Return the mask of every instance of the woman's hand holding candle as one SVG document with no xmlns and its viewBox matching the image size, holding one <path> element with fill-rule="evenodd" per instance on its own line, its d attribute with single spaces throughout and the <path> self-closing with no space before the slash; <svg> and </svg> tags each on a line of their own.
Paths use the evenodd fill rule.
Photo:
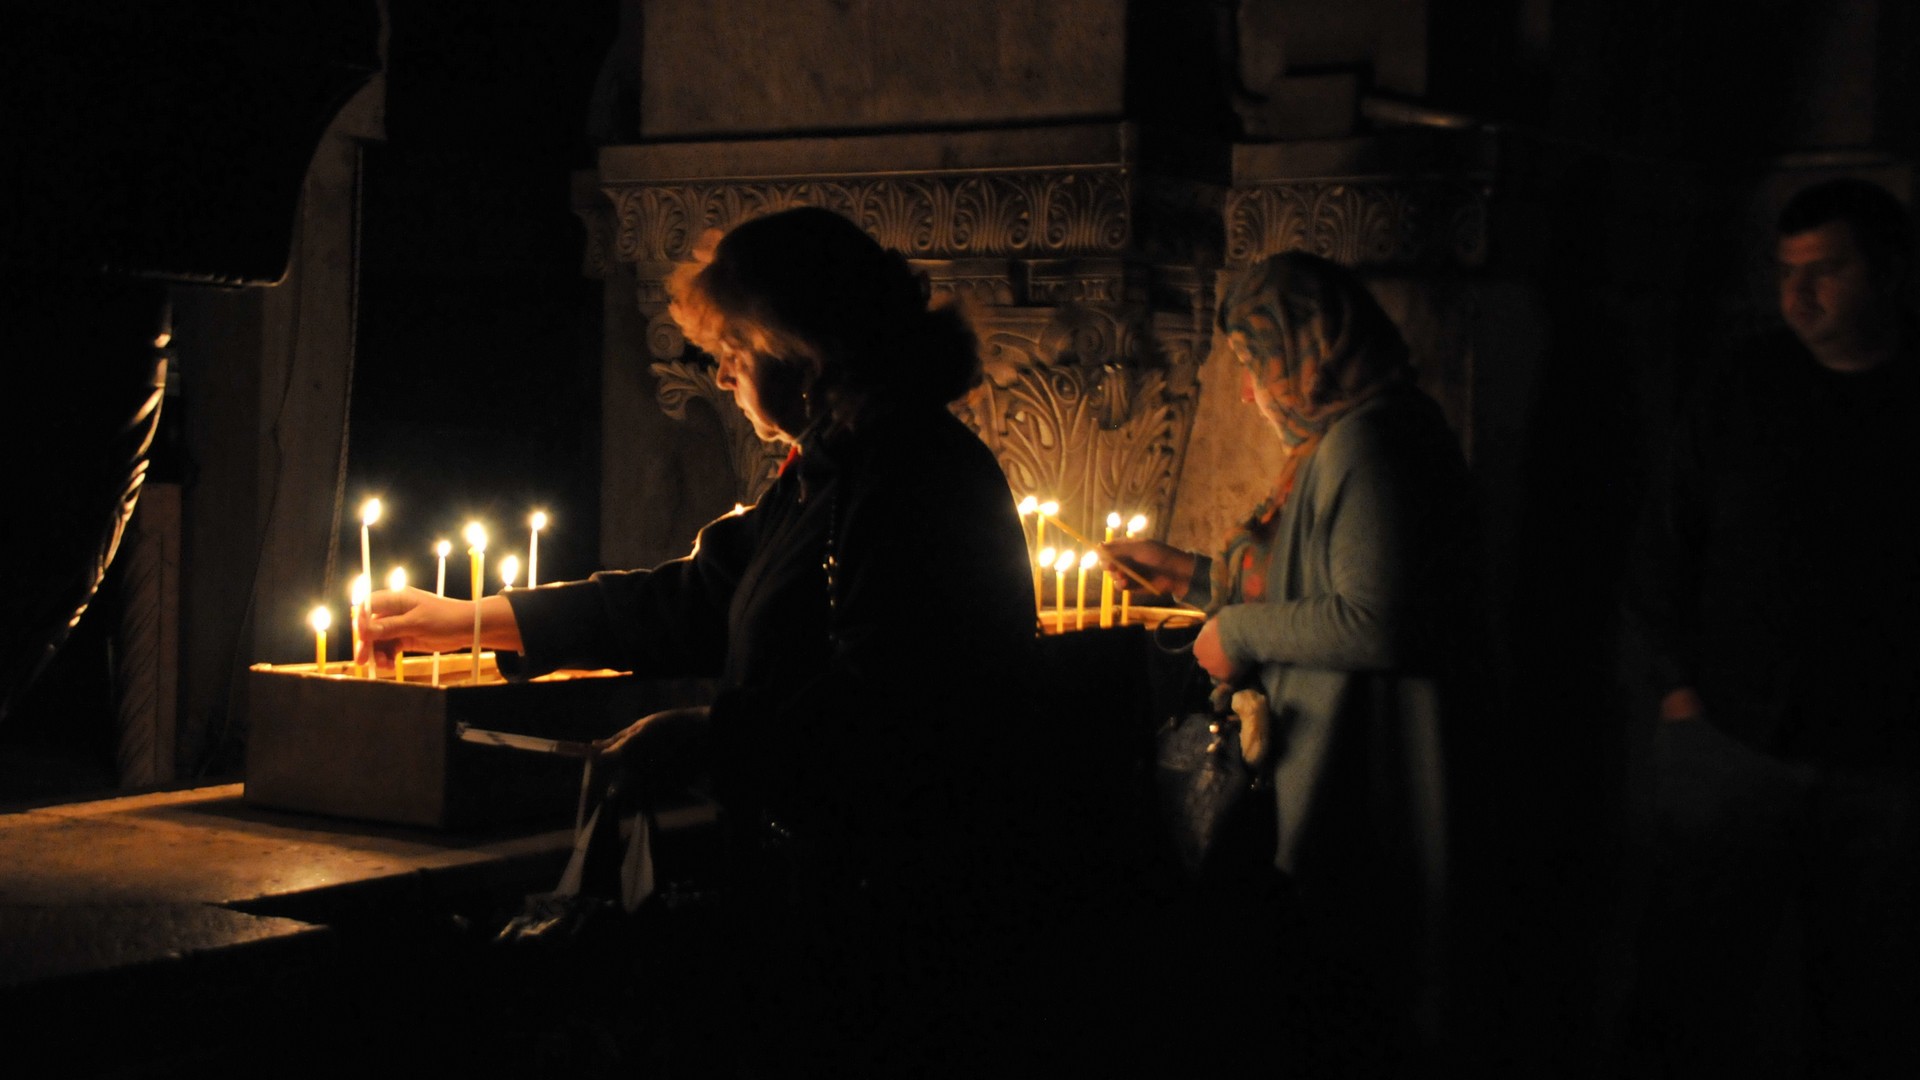
<svg viewBox="0 0 1920 1080">
<path fill-rule="evenodd" d="M 498 594 L 484 598 L 480 603 L 438 596 L 425 590 L 410 587 L 402 590 L 374 591 L 356 615 L 362 652 L 355 660 L 372 663 L 376 649 L 382 656 L 399 651 L 422 652 L 450 652 L 472 645 L 477 607 L 483 648 L 517 651 L 522 647 L 518 626 L 507 598 Z"/>
<path fill-rule="evenodd" d="M 1148 591 L 1177 598 L 1184 597 L 1198 561 L 1194 554 L 1155 540 L 1122 539 L 1100 545 L 1099 552 L 1108 569 L 1123 574 Z"/>
</svg>

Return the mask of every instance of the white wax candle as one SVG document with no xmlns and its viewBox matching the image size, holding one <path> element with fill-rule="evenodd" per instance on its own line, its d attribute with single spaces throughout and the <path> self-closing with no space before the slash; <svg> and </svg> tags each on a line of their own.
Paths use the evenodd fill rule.
<svg viewBox="0 0 1920 1080">
<path fill-rule="evenodd" d="M 371 676 L 372 663 L 367 664 L 364 671 L 356 659 L 360 650 L 361 638 L 359 624 L 359 614 L 365 605 L 371 591 L 371 578 L 366 574 L 355 576 L 350 588 L 350 604 L 351 636 L 354 659 L 351 663 L 356 675 Z"/>
<path fill-rule="evenodd" d="M 537 586 L 538 552 L 538 542 L 540 531 L 548 524 L 548 516 L 542 511 L 535 511 L 530 518 L 531 534 L 527 567 L 527 588 L 533 588 Z"/>
<path fill-rule="evenodd" d="M 361 522 L 362 572 L 371 583 L 372 577 L 370 547 L 370 527 L 379 520 L 382 512 L 381 500 L 373 498 L 363 504 L 360 514 Z"/>
<path fill-rule="evenodd" d="M 474 619 L 473 624 L 471 678 L 474 683 L 479 682 L 481 667 L 481 638 L 482 628 L 481 607 L 484 591 L 484 578 L 483 559 L 487 541 L 486 530 L 477 522 L 470 522 L 465 529 L 465 538 L 469 544 L 471 587 Z"/>
<path fill-rule="evenodd" d="M 445 594 L 446 570 L 447 559 L 451 551 L 451 542 L 444 540 L 439 540 L 434 548 L 437 559 L 436 596 L 444 598 Z M 440 653 L 436 651 L 433 655 L 431 680 L 434 686 L 440 685 Z"/>
<path fill-rule="evenodd" d="M 387 580 L 388 589 L 397 592 L 403 591 L 407 587 L 408 575 L 403 567 L 395 567 L 390 573 Z M 402 651 L 396 644 L 394 655 L 394 677 L 396 681 L 404 682 Z"/>
</svg>

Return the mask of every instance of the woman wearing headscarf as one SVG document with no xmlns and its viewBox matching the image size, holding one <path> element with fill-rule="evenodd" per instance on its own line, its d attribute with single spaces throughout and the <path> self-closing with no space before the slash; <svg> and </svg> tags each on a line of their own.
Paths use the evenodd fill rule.
<svg viewBox="0 0 1920 1080">
<path fill-rule="evenodd" d="M 1265 258 L 1226 285 L 1215 328 L 1241 366 L 1243 398 L 1258 407 L 1286 449 L 1271 495 L 1228 533 L 1218 555 L 1209 557 L 1147 540 L 1107 544 L 1107 558 L 1209 614 L 1193 643 L 1193 659 L 1214 679 L 1216 703 L 1230 696 L 1243 725 L 1241 744 L 1270 785 L 1277 847 L 1272 856 L 1299 914 L 1298 939 L 1368 986 L 1375 1001 L 1429 1039 L 1436 1031 L 1449 874 L 1448 736 L 1455 691 L 1475 669 L 1477 546 L 1475 501 L 1460 446 L 1435 402 L 1417 388 L 1402 335 L 1359 280 L 1334 263 L 1302 252 Z"/>
</svg>

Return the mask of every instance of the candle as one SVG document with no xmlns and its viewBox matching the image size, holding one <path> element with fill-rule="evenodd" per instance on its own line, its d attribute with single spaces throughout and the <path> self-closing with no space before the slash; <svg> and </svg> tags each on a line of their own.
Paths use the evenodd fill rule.
<svg viewBox="0 0 1920 1080">
<path fill-rule="evenodd" d="M 1044 547 L 1039 550 L 1034 563 L 1035 571 L 1035 587 L 1037 608 L 1041 606 L 1041 598 L 1043 594 L 1043 582 L 1042 571 L 1053 566 L 1057 554 L 1054 548 Z"/>
<path fill-rule="evenodd" d="M 1020 517 L 1024 537 L 1027 530 L 1026 519 L 1036 513 L 1038 506 L 1038 498 L 1029 494 L 1018 504 L 1017 510 Z M 1040 613 L 1040 598 L 1042 590 L 1042 576 L 1041 563 L 1035 560 L 1032 564 L 1033 583 L 1032 583 L 1036 607 L 1036 618 Z M 1037 538 L 1030 542 L 1030 558 L 1038 542 Z"/>
<path fill-rule="evenodd" d="M 327 654 L 327 633 L 331 620 L 330 612 L 325 606 L 318 606 L 310 613 L 309 621 L 316 634 L 316 659 L 315 664 L 316 672 L 321 675 L 328 675 Z"/>
<path fill-rule="evenodd" d="M 395 566 L 387 578 L 387 589 L 397 592 L 402 591 L 407 587 L 408 576 L 404 568 Z M 401 649 L 396 645 L 394 655 L 394 677 L 397 682 L 404 682 L 402 658 L 403 654 Z"/>
<path fill-rule="evenodd" d="M 471 590 L 474 612 L 472 655 L 472 681 L 477 683 L 480 679 L 481 659 L 481 604 L 484 588 L 483 558 L 487 542 L 487 533 L 479 522 L 470 522 L 465 529 L 464 536 L 469 545 Z"/>
<path fill-rule="evenodd" d="M 355 660 L 351 661 L 357 675 L 370 675 L 371 664 L 367 665 L 368 671 L 361 671 L 357 660 L 361 639 L 359 621 L 359 615 L 371 592 L 371 578 L 367 575 L 363 574 L 355 577 L 350 588 L 350 604 L 351 638 Z"/>
<path fill-rule="evenodd" d="M 370 549 L 370 526 L 379 520 L 383 508 L 378 498 L 373 498 L 364 503 L 360 511 L 361 523 L 362 572 L 371 583 L 372 577 Z"/>
<path fill-rule="evenodd" d="M 1038 520 L 1037 518 L 1036 546 L 1044 546 L 1047 520 L 1051 517 L 1056 517 L 1059 511 L 1059 502 L 1052 500 L 1048 500 L 1037 507 Z"/>
<path fill-rule="evenodd" d="M 531 589 L 537 585 L 538 544 L 539 532 L 548 524 L 548 517 L 544 511 L 535 511 L 530 518 L 531 535 L 527 567 L 527 577 L 526 586 Z"/>
<path fill-rule="evenodd" d="M 515 555 L 509 554 L 502 558 L 499 564 L 499 574 L 502 581 L 503 591 L 511 589 L 518 575 L 519 565 L 518 559 Z"/>
<path fill-rule="evenodd" d="M 444 598 L 445 594 L 446 568 L 447 559 L 451 551 L 451 543 L 443 539 L 436 542 L 434 550 L 437 557 L 436 596 Z M 440 682 L 440 652 L 433 652 L 432 685 L 437 687 Z"/>
<path fill-rule="evenodd" d="M 1099 624 L 1103 629 L 1113 626 L 1113 576 L 1109 571 L 1101 575 L 1101 593 L 1099 619 Z M 1123 522 L 1118 512 L 1110 512 L 1106 520 L 1106 525 L 1103 540 L 1110 543 Z"/>
<path fill-rule="evenodd" d="M 1099 564 L 1099 556 L 1096 551 L 1088 550 L 1079 561 L 1075 626 L 1077 631 L 1085 628 L 1087 573 Z"/>
<path fill-rule="evenodd" d="M 1076 557 L 1069 548 L 1060 552 L 1054 564 L 1056 575 L 1055 587 L 1056 607 L 1056 632 L 1063 633 L 1065 629 L 1066 611 L 1065 575 L 1076 563 Z"/>
<path fill-rule="evenodd" d="M 1146 528 L 1147 520 L 1144 515 L 1136 515 L 1127 521 L 1126 532 L 1126 539 L 1133 539 Z M 1132 587 L 1128 585 L 1123 587 L 1120 614 L 1120 623 L 1126 626 L 1130 617 L 1130 602 Z"/>
</svg>

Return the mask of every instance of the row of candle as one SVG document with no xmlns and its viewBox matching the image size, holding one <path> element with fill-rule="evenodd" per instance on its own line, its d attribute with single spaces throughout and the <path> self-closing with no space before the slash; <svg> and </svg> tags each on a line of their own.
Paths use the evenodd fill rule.
<svg viewBox="0 0 1920 1080">
<path fill-rule="evenodd" d="M 359 653 L 358 614 L 370 597 L 372 582 L 371 531 L 382 515 L 382 504 L 378 498 L 369 500 L 360 508 L 362 573 L 354 578 L 349 590 L 350 609 L 349 618 L 353 634 L 353 655 Z M 478 522 L 469 522 L 464 529 L 471 569 L 471 594 L 476 601 L 483 596 L 485 587 L 483 561 L 488 542 L 487 530 Z M 315 633 L 317 674 L 328 675 L 327 633 L 332 621 L 331 611 L 322 604 L 311 612 L 308 620 Z M 531 533 L 527 563 L 527 587 L 537 585 L 538 540 L 549 519 L 545 512 L 535 511 L 530 518 Z M 447 559 L 453 550 L 451 542 L 439 539 L 433 549 L 437 559 L 436 596 L 445 597 Z M 481 663 L 481 612 L 475 604 L 472 654 L 472 679 L 478 682 Z M 510 553 L 500 560 L 499 571 L 503 589 L 512 588 L 519 574 L 519 556 Z M 395 567 L 388 576 L 387 587 L 395 592 L 406 588 L 409 579 L 403 567 Z M 371 664 L 362 666 L 349 660 L 349 671 L 370 678 L 375 675 Z M 439 686 L 441 673 L 439 652 L 433 654 L 432 683 Z M 397 650 L 394 659 L 395 680 L 404 681 L 401 654 Z"/>
<path fill-rule="evenodd" d="M 1044 619 L 1043 572 L 1050 567 L 1055 573 L 1055 631 L 1064 633 L 1067 627 L 1066 574 L 1078 565 L 1078 577 L 1074 621 L 1075 629 L 1084 629 L 1086 622 L 1086 589 L 1088 573 L 1100 565 L 1100 558 L 1090 542 L 1059 519 L 1059 503 L 1054 500 L 1041 501 L 1035 496 L 1028 496 L 1017 505 L 1023 523 L 1030 516 L 1036 519 L 1033 541 L 1033 586 L 1036 603 L 1036 617 Z M 1114 575 L 1102 574 L 1098 626 L 1105 628 L 1115 625 Z M 1057 550 L 1045 543 L 1049 519 L 1066 536 L 1086 546 L 1088 550 L 1078 557 L 1069 549 Z M 1130 617 L 1132 583 L 1122 584 L 1118 616 L 1119 625 L 1125 625 Z M 1124 537 L 1132 540 L 1146 530 L 1148 520 L 1143 514 L 1125 520 Z M 1122 516 L 1116 511 L 1107 515 L 1104 542 L 1112 542 L 1122 527 Z M 1137 576 L 1127 571 L 1128 578 L 1138 581 Z"/>
</svg>

